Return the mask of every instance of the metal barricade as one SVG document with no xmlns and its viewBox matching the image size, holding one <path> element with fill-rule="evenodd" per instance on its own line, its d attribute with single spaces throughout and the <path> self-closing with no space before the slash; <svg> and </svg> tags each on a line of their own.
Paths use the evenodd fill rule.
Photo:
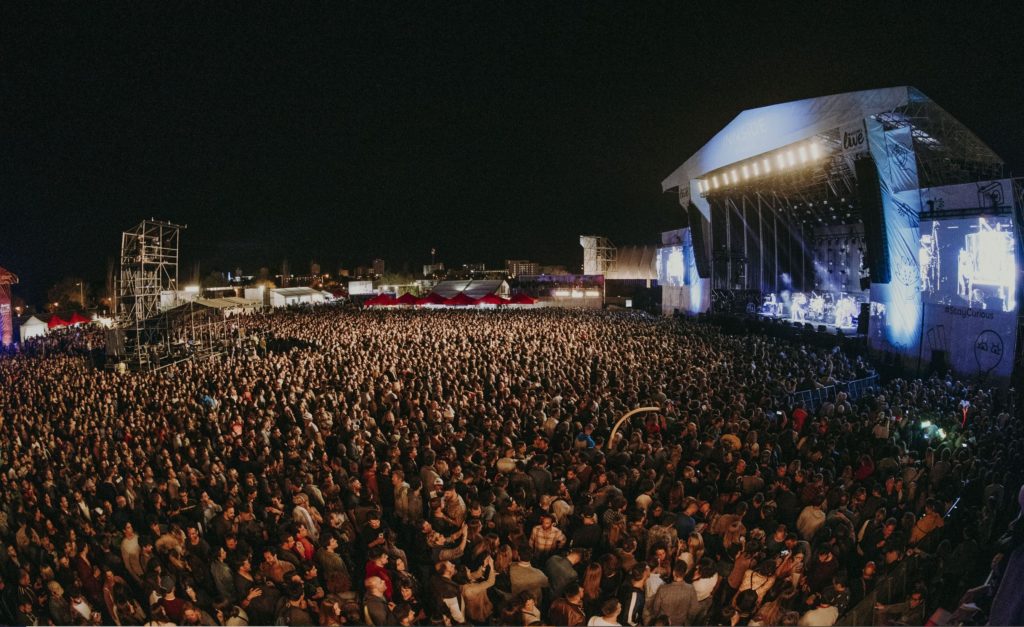
<svg viewBox="0 0 1024 627">
<path fill-rule="evenodd" d="M 823 387 L 818 389 L 797 391 L 789 395 L 789 402 L 791 406 L 801 402 L 810 411 L 817 411 L 825 402 L 834 402 L 839 391 L 845 392 L 851 401 L 857 400 L 868 391 L 872 390 L 878 386 L 879 378 L 877 374 L 865 378 Z"/>
</svg>

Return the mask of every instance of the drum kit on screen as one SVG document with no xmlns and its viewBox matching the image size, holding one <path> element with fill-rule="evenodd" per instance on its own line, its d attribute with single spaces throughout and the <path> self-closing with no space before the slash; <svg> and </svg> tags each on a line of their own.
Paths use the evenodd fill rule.
<svg viewBox="0 0 1024 627">
<path fill-rule="evenodd" d="M 771 293 L 765 296 L 761 311 L 762 315 L 778 318 L 788 318 L 792 321 L 834 325 L 841 328 L 854 328 L 859 314 L 859 302 L 857 298 L 844 292 L 837 293 L 827 292 L 812 292 L 808 294 L 801 292 L 794 292 L 787 298 Z"/>
</svg>

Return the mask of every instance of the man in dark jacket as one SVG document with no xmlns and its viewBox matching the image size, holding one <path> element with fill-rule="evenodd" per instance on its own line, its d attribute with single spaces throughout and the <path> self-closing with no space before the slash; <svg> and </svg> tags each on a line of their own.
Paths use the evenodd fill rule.
<svg viewBox="0 0 1024 627">
<path fill-rule="evenodd" d="M 398 625 L 400 622 L 393 612 L 385 596 L 386 584 L 380 577 L 372 576 L 365 579 L 364 617 L 369 625 L 378 627 L 390 625 Z"/>
<path fill-rule="evenodd" d="M 577 583 L 573 582 L 566 585 L 564 591 L 564 596 L 557 598 L 551 605 L 548 616 L 550 624 L 554 625 L 572 627 L 586 624 L 586 617 L 583 605 L 583 590 Z"/>
<path fill-rule="evenodd" d="M 630 581 L 625 583 L 620 593 L 619 598 L 622 606 L 619 619 L 620 623 L 632 627 L 642 624 L 646 599 L 645 586 L 650 574 L 650 568 L 644 563 L 638 563 L 630 570 Z"/>
</svg>

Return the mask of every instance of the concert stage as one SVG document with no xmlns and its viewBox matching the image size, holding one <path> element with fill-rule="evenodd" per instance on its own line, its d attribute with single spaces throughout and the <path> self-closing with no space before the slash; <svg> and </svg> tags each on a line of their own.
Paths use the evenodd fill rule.
<svg viewBox="0 0 1024 627">
<path fill-rule="evenodd" d="M 744 111 L 663 182 L 663 190 L 676 192 L 685 212 L 683 228 L 664 233 L 656 261 L 664 313 L 730 312 L 751 314 L 867 335 L 871 348 L 911 367 L 943 359 L 958 373 L 1007 380 L 1012 372 L 1019 328 L 1021 222 L 1024 217 L 1023 180 L 1005 178 L 1003 161 L 967 128 L 914 87 L 897 87 L 827 96 Z"/>
</svg>

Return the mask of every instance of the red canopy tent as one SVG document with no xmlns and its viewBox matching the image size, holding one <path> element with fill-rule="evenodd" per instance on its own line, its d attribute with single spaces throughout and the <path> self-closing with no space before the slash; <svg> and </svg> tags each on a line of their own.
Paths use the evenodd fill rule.
<svg viewBox="0 0 1024 627">
<path fill-rule="evenodd" d="M 521 293 L 515 295 L 510 299 L 509 304 L 526 305 L 532 305 L 536 303 L 536 300 L 525 294 Z"/>
<path fill-rule="evenodd" d="M 510 303 L 508 300 L 500 297 L 495 294 L 486 294 L 477 300 L 477 303 L 483 305 L 502 305 Z"/>
<path fill-rule="evenodd" d="M 92 322 L 92 320 L 75 311 L 72 316 L 68 322 L 68 324 L 72 325 L 79 324 L 88 324 Z"/>
<path fill-rule="evenodd" d="M 477 300 L 467 295 L 463 292 L 460 292 L 452 297 L 445 300 L 445 305 L 456 306 L 468 306 L 477 304 Z"/>
<path fill-rule="evenodd" d="M 48 329 L 53 329 L 59 327 L 68 326 L 68 322 L 59 317 L 59 315 L 54 314 L 47 323 Z"/>
<path fill-rule="evenodd" d="M 418 304 L 418 299 L 410 293 L 408 292 L 398 298 L 395 302 L 395 304 L 400 305 L 414 305 Z"/>
<path fill-rule="evenodd" d="M 441 305 L 446 304 L 446 298 L 436 293 L 432 292 L 417 300 L 415 304 L 419 306 L 428 305 Z"/>
<path fill-rule="evenodd" d="M 396 304 L 394 297 L 386 293 L 382 293 L 369 299 L 363 305 L 367 307 L 376 306 L 391 306 Z"/>
</svg>

